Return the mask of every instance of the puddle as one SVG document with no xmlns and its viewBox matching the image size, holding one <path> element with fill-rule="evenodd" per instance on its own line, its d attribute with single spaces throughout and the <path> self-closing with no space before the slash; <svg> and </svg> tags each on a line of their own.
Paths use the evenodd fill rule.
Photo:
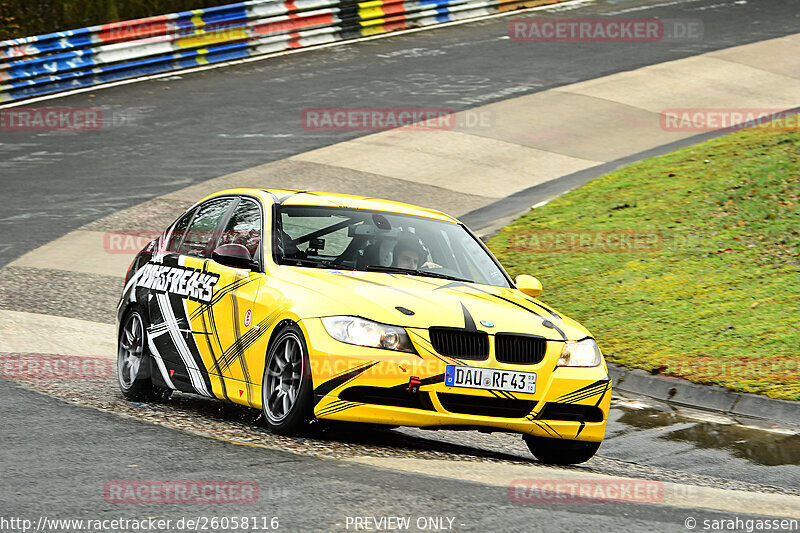
<svg viewBox="0 0 800 533">
<path fill-rule="evenodd" d="M 723 448 L 729 450 L 736 456 L 752 462 L 767 466 L 790 465 L 800 465 L 800 434 L 788 435 L 760 429 L 737 425 L 723 425 L 706 422 L 702 422 L 690 427 L 681 429 L 662 435 L 665 439 L 690 442 L 702 448 Z"/>
<path fill-rule="evenodd" d="M 690 443 L 700 448 L 725 449 L 735 456 L 757 464 L 768 466 L 789 465 L 800 465 L 800 434 L 779 430 L 745 426 L 733 423 L 724 418 L 704 413 L 697 416 L 688 416 L 677 411 L 667 411 L 650 407 L 618 405 L 614 407 L 623 413 L 615 422 L 627 425 L 632 429 L 649 429 L 664 428 L 664 433 L 658 438 Z M 670 432 L 670 426 L 681 425 Z"/>
<path fill-rule="evenodd" d="M 641 429 L 650 429 L 668 426 L 683 422 L 689 421 L 688 419 L 680 415 L 675 411 L 663 411 L 650 407 L 629 409 L 624 406 L 614 406 L 625 412 L 617 420 L 618 422 Z"/>
</svg>

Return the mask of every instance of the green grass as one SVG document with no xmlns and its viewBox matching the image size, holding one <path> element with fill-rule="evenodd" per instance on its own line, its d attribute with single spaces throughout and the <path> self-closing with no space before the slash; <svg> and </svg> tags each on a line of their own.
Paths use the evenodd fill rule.
<svg viewBox="0 0 800 533">
<path fill-rule="evenodd" d="M 800 131 L 776 132 L 757 128 L 731 134 L 635 164 L 599 178 L 517 219 L 489 241 L 489 246 L 513 276 L 524 273 L 537 276 L 544 284 L 543 300 L 585 325 L 596 337 L 608 361 L 743 392 L 752 392 L 783 399 L 800 400 L 800 215 L 798 205 L 800 190 Z M 566 230 L 593 237 L 595 231 L 642 232 L 661 237 L 649 250 L 622 253 L 596 247 L 559 251 L 533 245 L 543 232 Z"/>
</svg>

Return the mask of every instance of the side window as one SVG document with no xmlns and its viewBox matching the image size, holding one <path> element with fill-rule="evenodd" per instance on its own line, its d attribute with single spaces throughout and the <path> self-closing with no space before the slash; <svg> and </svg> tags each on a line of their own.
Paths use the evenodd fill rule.
<svg viewBox="0 0 800 533">
<path fill-rule="evenodd" d="M 257 254 L 261 240 L 262 232 L 261 210 L 256 202 L 248 199 L 243 199 L 234 211 L 223 232 L 219 244 L 240 244 L 246 247 L 250 254 L 251 258 L 258 260 Z"/>
<path fill-rule="evenodd" d="M 189 224 L 197 209 L 192 209 L 181 217 L 174 225 L 168 239 L 166 250 L 172 252 L 178 252 L 180 246 Z"/>
<path fill-rule="evenodd" d="M 180 254 L 184 254 L 204 257 L 210 255 L 209 247 L 215 242 L 218 235 L 215 231 L 221 219 L 226 213 L 233 201 L 233 198 L 222 198 L 220 199 L 212 200 L 200 206 L 197 215 L 192 222 L 187 232 L 180 249 Z"/>
</svg>

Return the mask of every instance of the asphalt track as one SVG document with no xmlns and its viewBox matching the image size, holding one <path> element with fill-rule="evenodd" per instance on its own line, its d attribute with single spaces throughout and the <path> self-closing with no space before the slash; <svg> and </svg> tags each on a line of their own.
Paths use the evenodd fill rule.
<svg viewBox="0 0 800 533">
<path fill-rule="evenodd" d="M 611 13 L 621 17 L 702 19 L 705 31 L 701 42 L 607 43 L 519 43 L 508 40 L 506 18 L 394 37 L 213 70 L 71 96 L 37 106 L 101 107 L 110 126 L 96 132 L 42 133 L 0 131 L 0 189 L 4 198 L 0 225 L 0 266 L 93 220 L 191 184 L 359 136 L 360 132 L 317 132 L 304 130 L 300 122 L 301 110 L 310 107 L 446 107 L 461 110 L 508 98 L 710 51 L 799 32 L 798 0 L 773 0 L 769 2 L 702 0 L 667 2 L 634 0 L 600 2 L 569 11 L 568 15 L 586 17 Z M 640 11 L 650 3 L 659 6 Z M 290 176 L 282 186 L 291 186 Z"/>
<path fill-rule="evenodd" d="M 683 523 L 689 515 L 698 520 L 723 518 L 731 513 L 677 510 L 664 506 L 603 503 L 564 506 L 554 510 L 551 504 L 510 504 L 507 488 L 383 469 L 237 445 L 185 434 L 85 408 L 71 407 L 66 410 L 60 401 L 25 390 L 6 381 L 0 381 L 4 419 L 13 418 L 10 405 L 25 405 L 25 423 L 5 426 L 0 458 L 4 467 L 0 517 L 23 517 L 38 523 L 39 517 L 99 519 L 156 517 L 176 520 L 182 517 L 259 516 L 278 517 L 281 531 L 346 531 L 347 517 L 370 516 L 452 517 L 454 531 L 595 531 L 618 528 L 624 516 L 624 526 L 632 531 L 685 531 Z M 103 502 L 103 484 L 109 480 L 200 479 L 255 481 L 259 486 L 258 504 L 174 505 L 115 506 Z M 58 428 L 53 425 L 54 412 L 60 413 Z M 742 513 L 739 518 L 758 518 Z"/>
<path fill-rule="evenodd" d="M 181 79 L 143 83 L 70 97 L 53 105 L 104 106 L 125 114 L 130 123 L 89 135 L 2 133 L 3 238 L 0 265 L 90 221 L 186 185 L 350 138 L 353 134 L 309 134 L 298 125 L 300 109 L 311 106 L 446 106 L 458 109 L 670 59 L 798 31 L 797 2 L 770 3 L 768 10 L 755 4 L 692 2 L 649 9 L 646 14 L 673 18 L 699 16 L 688 7 L 705 7 L 706 40 L 692 45 L 624 47 L 604 46 L 548 45 L 533 57 L 530 48 L 515 49 L 496 37 L 503 34 L 506 22 L 489 22 L 398 37 L 243 66 L 188 75 Z M 2 439 L 4 478 L 0 516 L 41 515 L 97 517 L 120 513 L 102 501 L 100 488 L 106 479 L 221 478 L 258 480 L 263 496 L 259 504 L 265 514 L 280 516 L 289 530 L 332 529 L 347 516 L 395 513 L 456 516 L 463 530 L 514 530 L 539 529 L 586 530 L 624 526 L 632 529 L 681 530 L 687 514 L 649 505 L 595 504 L 559 510 L 509 504 L 507 490 L 416 474 L 404 474 L 221 443 L 66 405 L 0 380 L 0 398 L 6 425 Z M 619 2 L 585 7 L 571 14 L 585 15 L 640 6 L 644 2 Z M 196 509 L 138 508 L 135 515 L 179 516 Z M 202 509 L 204 515 L 236 515 L 232 507 Z M 443 61 L 433 51 L 448 46 L 460 50 Z M 725 453 L 715 456 L 713 474 L 724 472 Z M 746 476 L 773 476 L 775 469 L 758 469 Z M 700 465 L 702 454 L 687 463 Z M 642 451 L 630 450 L 632 461 Z"/>
</svg>

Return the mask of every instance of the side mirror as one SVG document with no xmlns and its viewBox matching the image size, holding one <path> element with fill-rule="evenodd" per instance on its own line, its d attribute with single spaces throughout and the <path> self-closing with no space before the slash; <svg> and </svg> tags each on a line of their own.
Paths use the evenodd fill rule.
<svg viewBox="0 0 800 533">
<path fill-rule="evenodd" d="M 250 254 L 246 247 L 240 244 L 226 244 L 218 247 L 212 252 L 212 259 L 219 264 L 235 268 L 248 269 L 253 270 L 255 266 Z"/>
<path fill-rule="evenodd" d="M 517 289 L 526 295 L 534 297 L 539 296 L 542 292 L 543 288 L 541 282 L 535 277 L 528 275 L 520 275 L 516 277 L 515 282 Z"/>
</svg>

